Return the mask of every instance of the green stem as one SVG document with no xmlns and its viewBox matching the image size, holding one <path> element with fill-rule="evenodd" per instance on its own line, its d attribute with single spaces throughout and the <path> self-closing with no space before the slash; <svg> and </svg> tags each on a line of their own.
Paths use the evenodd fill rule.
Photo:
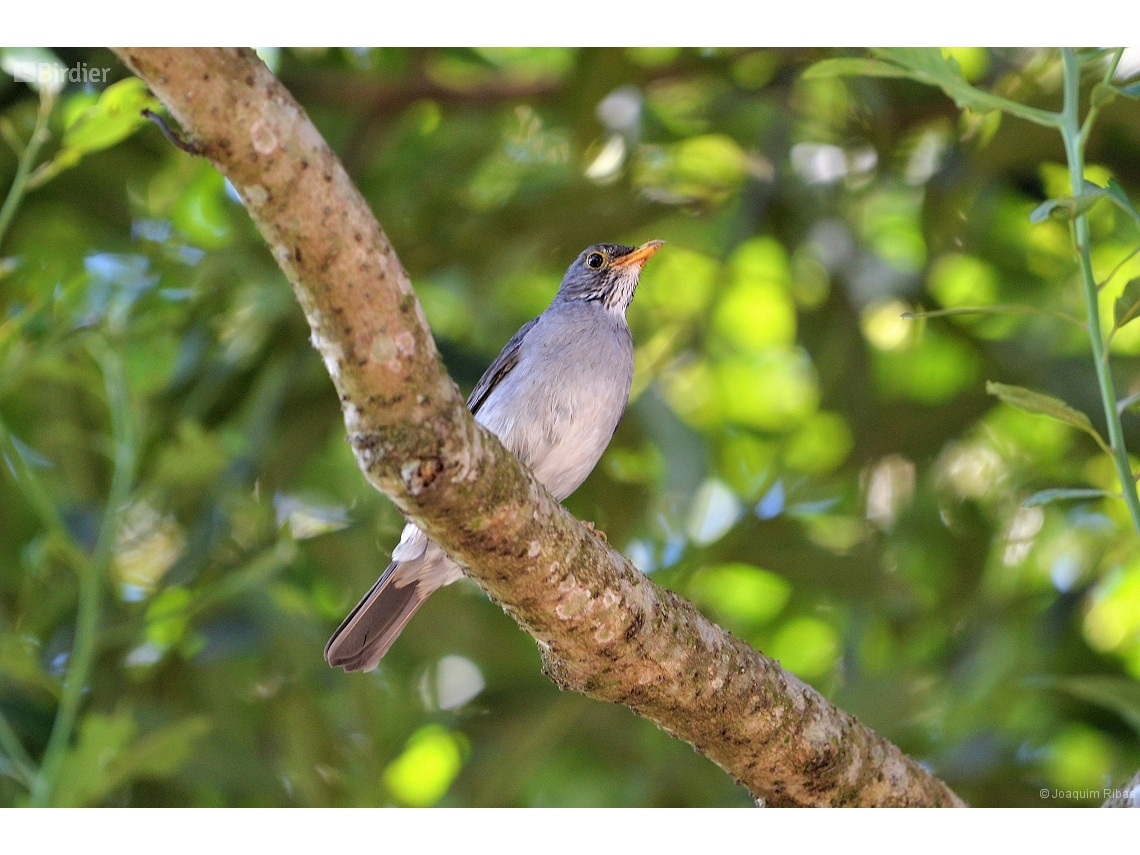
<svg viewBox="0 0 1140 855">
<path fill-rule="evenodd" d="M 5 234 L 28 187 L 28 179 L 40 149 L 48 137 L 47 125 L 55 99 L 55 93 L 45 88 L 40 95 L 40 105 L 33 133 L 20 158 L 14 179 L 0 212 L 0 246 L 2 246 Z"/>
<path fill-rule="evenodd" d="M 111 421 L 114 450 L 113 474 L 94 555 L 88 567 L 79 574 L 80 587 L 75 639 L 58 710 L 38 776 L 32 789 L 31 805 L 36 808 L 49 805 L 72 737 L 83 693 L 94 660 L 102 585 L 109 571 L 119 528 L 122 509 L 128 501 L 136 463 L 136 444 L 124 371 L 118 356 L 102 340 L 94 339 L 89 348 L 102 369 Z"/>
<path fill-rule="evenodd" d="M 1122 487 L 1122 492 L 1136 531 L 1140 536 L 1140 502 L 1123 438 L 1123 431 L 1116 403 L 1116 395 L 1100 324 L 1097 283 L 1093 274 L 1090 249 L 1091 237 L 1087 215 L 1081 214 L 1074 219 L 1073 231 L 1085 301 L 1089 337 L 1108 430 L 1112 456 Z M 1062 48 L 1064 74 L 1064 105 L 1059 126 L 1065 147 L 1073 195 L 1077 196 L 1084 192 L 1083 138 L 1079 117 L 1080 70 L 1072 48 Z"/>
<path fill-rule="evenodd" d="M 1067 322 L 1087 330 L 1086 324 L 1066 313 L 1035 307 L 1016 304 L 994 304 L 985 306 L 966 306 L 926 311 L 904 312 L 901 317 L 911 319 L 920 319 L 981 314 L 1019 314 L 1049 317 Z"/>
<path fill-rule="evenodd" d="M 1096 118 L 1100 110 L 1100 105 L 1091 105 L 1080 131 L 1080 144 L 1083 150 Z M 1124 52 L 1123 48 L 1117 48 L 1114 52 L 1112 60 L 1110 61 L 1102 82 L 1106 85 L 1110 85 L 1118 67 Z"/>
<path fill-rule="evenodd" d="M 17 734 L 0 710 L 0 746 L 26 786 L 30 787 L 35 777 L 35 764 L 24 748 Z"/>
<path fill-rule="evenodd" d="M 50 495 L 16 445 L 15 438 L 7 429 L 4 423 L 0 420 L 0 452 L 24 497 L 39 519 L 41 524 L 51 537 L 51 543 L 58 546 L 70 565 L 78 572 L 84 572 L 89 565 L 90 559 L 79 547 L 60 516 Z"/>
</svg>

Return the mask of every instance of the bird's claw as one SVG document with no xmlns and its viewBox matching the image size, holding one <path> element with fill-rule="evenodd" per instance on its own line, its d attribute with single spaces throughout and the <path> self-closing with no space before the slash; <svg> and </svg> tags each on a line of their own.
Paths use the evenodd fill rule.
<svg viewBox="0 0 1140 855">
<path fill-rule="evenodd" d="M 604 542 L 608 542 L 608 538 L 605 532 L 596 528 L 594 522 L 587 521 L 583 523 L 593 534 Z"/>
</svg>

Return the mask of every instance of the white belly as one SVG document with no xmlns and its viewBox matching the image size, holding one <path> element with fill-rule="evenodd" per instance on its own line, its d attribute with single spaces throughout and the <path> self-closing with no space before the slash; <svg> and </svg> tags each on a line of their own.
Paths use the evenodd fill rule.
<svg viewBox="0 0 1140 855">
<path fill-rule="evenodd" d="M 633 372 L 632 340 L 623 318 L 592 304 L 562 306 L 560 311 L 547 313 L 529 332 L 521 347 L 519 362 L 482 405 L 475 418 L 498 436 L 533 471 L 537 479 L 560 501 L 574 491 L 592 471 L 616 429 L 626 406 Z"/>
</svg>

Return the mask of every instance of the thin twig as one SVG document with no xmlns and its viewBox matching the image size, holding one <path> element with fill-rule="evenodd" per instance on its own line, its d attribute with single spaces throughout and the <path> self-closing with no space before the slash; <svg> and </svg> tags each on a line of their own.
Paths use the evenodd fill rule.
<svg viewBox="0 0 1140 855">
<path fill-rule="evenodd" d="M 1122 413 L 1130 406 L 1140 400 L 1140 391 L 1117 402 L 1117 412 Z"/>
<path fill-rule="evenodd" d="M 89 563 L 89 557 L 78 545 L 60 516 L 56 507 L 43 484 L 38 479 L 16 444 L 16 438 L 7 429 L 4 423 L 0 420 L 0 455 L 4 456 L 9 469 L 24 497 L 39 519 L 41 524 L 51 535 L 61 548 L 65 557 L 76 572 L 83 572 Z"/>
<path fill-rule="evenodd" d="M 178 148 L 194 156 L 203 156 L 204 150 L 198 145 L 188 141 L 168 125 L 163 117 L 148 108 L 144 108 L 141 112 L 142 116 L 154 122 L 169 141 Z"/>
<path fill-rule="evenodd" d="M 5 234 L 25 193 L 28 189 L 28 178 L 40 149 L 49 136 L 47 126 L 55 100 L 55 92 L 46 88 L 40 92 L 40 105 L 35 126 L 30 139 L 24 148 L 18 164 L 17 170 L 0 213 L 0 246 L 2 246 Z"/>
<path fill-rule="evenodd" d="M 137 455 L 136 441 L 123 365 L 116 353 L 99 338 L 89 342 L 89 350 L 102 369 L 112 429 L 113 449 L 113 474 L 94 555 L 87 569 L 79 574 L 80 588 L 75 638 L 60 702 L 38 776 L 32 788 L 31 805 L 36 807 L 49 806 L 73 734 L 85 686 L 94 660 L 102 586 L 110 567 L 121 520 L 122 508 L 128 501 L 133 480 Z"/>
<path fill-rule="evenodd" d="M 36 765 L 25 749 L 15 731 L 0 710 L 0 746 L 7 755 L 9 761 L 19 777 L 20 782 L 30 789 L 36 776 Z"/>
<path fill-rule="evenodd" d="M 1094 122 L 1100 110 L 1100 104 L 1092 104 L 1081 127 L 1079 139 L 1082 149 L 1086 143 Z M 1103 85 L 1110 85 L 1113 77 L 1124 53 L 1124 48 L 1116 48 L 1102 81 Z"/>
<path fill-rule="evenodd" d="M 1140 502 L 1127 453 L 1112 375 L 1108 363 L 1108 352 L 1100 324 L 1098 290 L 1092 267 L 1090 244 L 1091 234 L 1087 215 L 1082 213 L 1073 220 L 1071 232 L 1078 259 L 1085 302 L 1089 340 L 1109 435 L 1109 456 L 1113 460 L 1122 488 L 1123 496 L 1136 531 L 1140 535 Z M 1079 119 L 1080 67 L 1072 48 L 1062 48 L 1064 80 L 1064 105 L 1059 129 L 1064 143 L 1073 194 L 1078 195 L 1083 191 L 1084 137 Z"/>
<path fill-rule="evenodd" d="M 26 146 L 23 140 L 20 139 L 13 126 L 7 117 L 0 117 L 0 135 L 8 145 L 18 159 L 23 157 Z"/>
<path fill-rule="evenodd" d="M 989 306 L 965 307 L 957 307 L 937 310 L 910 312 L 905 312 L 900 316 L 906 319 L 923 319 L 978 314 L 1019 314 L 1045 316 L 1065 321 L 1087 330 L 1087 325 L 1078 319 L 1061 312 L 1036 307 L 1013 304 L 996 304 Z"/>
</svg>

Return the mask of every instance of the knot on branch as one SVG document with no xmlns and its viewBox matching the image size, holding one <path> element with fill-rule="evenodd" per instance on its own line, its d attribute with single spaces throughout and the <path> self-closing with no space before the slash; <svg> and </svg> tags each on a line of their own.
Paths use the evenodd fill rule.
<svg viewBox="0 0 1140 855">
<path fill-rule="evenodd" d="M 401 467 L 401 476 L 405 486 L 411 495 L 418 496 L 430 488 L 443 468 L 443 464 L 439 459 L 430 458 L 423 460 L 414 460 Z"/>
</svg>

